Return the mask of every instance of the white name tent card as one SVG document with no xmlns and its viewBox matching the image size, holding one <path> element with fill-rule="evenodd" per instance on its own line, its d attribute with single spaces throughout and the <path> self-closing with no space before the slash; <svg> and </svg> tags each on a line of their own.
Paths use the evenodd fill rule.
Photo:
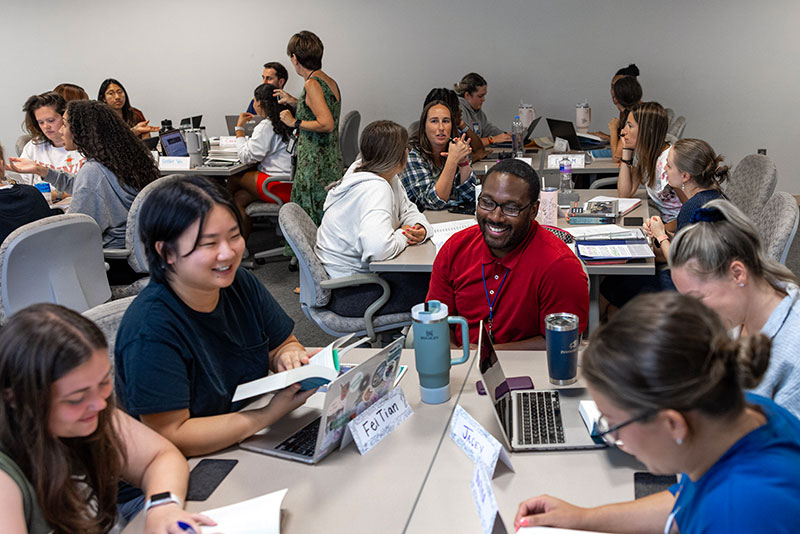
<svg viewBox="0 0 800 534">
<path fill-rule="evenodd" d="M 482 464 L 490 476 L 494 477 L 498 460 L 502 461 L 510 470 L 515 471 L 508 453 L 501 443 L 484 428 L 465 410 L 458 404 L 452 417 L 449 434 L 451 439 L 477 464 Z"/>
<path fill-rule="evenodd" d="M 413 413 L 411 408 L 407 401 L 401 388 L 395 388 L 390 393 L 358 415 L 348 423 L 347 428 L 358 448 L 359 452 L 363 455 L 386 437 Z"/>
<path fill-rule="evenodd" d="M 533 165 L 532 158 L 528 157 L 518 157 L 514 159 L 516 159 L 523 162 L 527 164 L 533 168 Z"/>
<path fill-rule="evenodd" d="M 219 524 L 214 527 L 204 527 L 203 532 L 219 532 L 227 534 L 280 534 L 281 504 L 288 490 L 285 489 L 230 505 L 202 512 Z"/>
<path fill-rule="evenodd" d="M 557 152 L 565 152 L 569 150 L 569 144 L 567 140 L 559 137 L 556 137 L 553 143 L 553 149 Z"/>
<path fill-rule="evenodd" d="M 158 167 L 160 171 L 173 170 L 190 170 L 190 157 L 166 156 L 160 156 L 158 162 Z"/>
<path fill-rule="evenodd" d="M 564 154 L 549 154 L 547 157 L 547 169 L 556 169 L 560 167 L 560 161 L 566 157 L 570 160 L 572 169 L 585 168 L 585 153 L 568 153 Z"/>
<path fill-rule="evenodd" d="M 497 503 L 491 486 L 491 482 L 482 463 L 478 462 L 474 465 L 473 475 L 470 484 L 474 500 L 481 524 L 481 532 L 484 534 L 498 534 L 507 532 L 499 512 Z"/>
</svg>

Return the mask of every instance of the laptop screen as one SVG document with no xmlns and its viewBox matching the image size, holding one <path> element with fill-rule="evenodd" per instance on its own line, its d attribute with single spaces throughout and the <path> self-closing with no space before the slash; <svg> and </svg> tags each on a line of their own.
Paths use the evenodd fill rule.
<svg viewBox="0 0 800 534">
<path fill-rule="evenodd" d="M 160 135 L 161 143 L 165 153 L 167 156 L 178 157 L 185 157 L 189 155 L 187 148 L 180 131 L 178 130 L 171 130 Z"/>
<path fill-rule="evenodd" d="M 506 381 L 506 377 L 500 364 L 490 336 L 485 326 L 482 324 L 479 342 L 479 367 L 487 394 L 491 394 L 491 399 L 495 402 L 509 392 L 509 388 Z"/>
</svg>

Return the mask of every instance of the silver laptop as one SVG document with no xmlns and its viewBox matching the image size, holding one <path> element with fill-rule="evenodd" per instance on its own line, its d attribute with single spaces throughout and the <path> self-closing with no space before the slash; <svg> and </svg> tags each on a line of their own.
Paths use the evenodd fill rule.
<svg viewBox="0 0 800 534">
<path fill-rule="evenodd" d="M 286 415 L 273 425 L 240 443 L 243 449 L 312 464 L 317 463 L 340 445 L 348 422 L 365 409 L 393 390 L 398 371 L 403 341 L 401 337 L 367 360 L 349 370 L 327 385 L 321 410 L 303 406 Z"/>
<path fill-rule="evenodd" d="M 510 390 L 490 337 L 482 325 L 478 344 L 479 359 L 478 364 L 487 397 L 492 404 L 507 447 L 512 451 L 538 451 L 575 450 L 601 448 L 606 446 L 601 438 L 591 437 L 579 413 L 579 401 L 591 399 L 585 387 L 560 388 L 556 390 Z"/>
<path fill-rule="evenodd" d="M 225 117 L 228 133 L 231 137 L 236 135 L 235 128 L 238 121 L 239 115 L 226 115 Z M 244 125 L 244 132 L 246 136 L 251 137 L 255 126 L 264 119 L 256 114 L 253 118 Z"/>
</svg>

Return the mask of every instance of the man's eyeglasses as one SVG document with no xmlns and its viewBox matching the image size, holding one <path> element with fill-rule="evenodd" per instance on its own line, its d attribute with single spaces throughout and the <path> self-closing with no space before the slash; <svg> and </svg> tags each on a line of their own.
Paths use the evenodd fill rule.
<svg viewBox="0 0 800 534">
<path fill-rule="evenodd" d="M 488 212 L 492 212 L 499 206 L 503 214 L 510 217 L 517 217 L 520 215 L 521 211 L 532 205 L 532 202 L 520 207 L 514 204 L 509 203 L 505 204 L 499 204 L 489 198 L 482 196 L 478 198 L 477 206 L 483 210 Z"/>
<path fill-rule="evenodd" d="M 647 411 L 637 416 L 617 425 L 610 427 L 607 419 L 605 415 L 600 416 L 597 423 L 597 435 L 601 437 L 607 445 L 617 447 L 623 447 L 623 442 L 616 437 L 617 432 L 624 427 L 631 424 L 642 420 L 654 414 L 654 411 Z"/>
</svg>

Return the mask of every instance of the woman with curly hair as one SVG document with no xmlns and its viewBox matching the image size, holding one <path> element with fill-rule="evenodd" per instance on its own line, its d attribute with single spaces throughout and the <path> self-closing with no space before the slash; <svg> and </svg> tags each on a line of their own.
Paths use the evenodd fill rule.
<svg viewBox="0 0 800 534">
<path fill-rule="evenodd" d="M 187 487 L 188 467 L 184 458 L 170 442 L 117 408 L 112 392 L 112 372 L 105 338 L 96 325 L 76 312 L 54 304 L 35 304 L 13 315 L 0 334 L 0 446 L 0 532 L 27 532 L 33 534 L 77 532 L 92 534 L 109 532 L 116 525 L 118 484 L 121 478 L 143 488 L 147 496 L 145 530 L 152 533 L 178 532 L 180 521 L 199 531 L 199 525 L 212 523 L 207 517 L 187 513 L 181 508 Z"/>
<path fill-rule="evenodd" d="M 109 78 L 102 82 L 99 89 L 97 100 L 107 104 L 113 109 L 134 132 L 138 136 L 144 139 L 150 138 L 150 132 L 157 132 L 159 127 L 149 126 L 149 122 L 140 110 L 131 106 L 129 97 L 127 92 L 120 82 L 115 79 Z"/>
<path fill-rule="evenodd" d="M 35 173 L 51 184 L 73 196 L 68 212 L 73 213 L 83 213 L 92 216 L 101 228 L 104 248 L 124 248 L 127 217 L 131 205 L 138 191 L 159 177 L 159 171 L 149 152 L 145 146 L 108 105 L 93 101 L 78 100 L 69 102 L 61 128 L 67 150 L 79 150 L 88 159 L 78 173 L 74 175 L 52 169 L 27 159 L 9 158 L 11 169 L 17 172 Z M 111 283 L 127 283 L 130 277 L 116 278 L 130 272 L 126 270 L 127 262 L 121 261 L 109 275 Z"/>
</svg>

